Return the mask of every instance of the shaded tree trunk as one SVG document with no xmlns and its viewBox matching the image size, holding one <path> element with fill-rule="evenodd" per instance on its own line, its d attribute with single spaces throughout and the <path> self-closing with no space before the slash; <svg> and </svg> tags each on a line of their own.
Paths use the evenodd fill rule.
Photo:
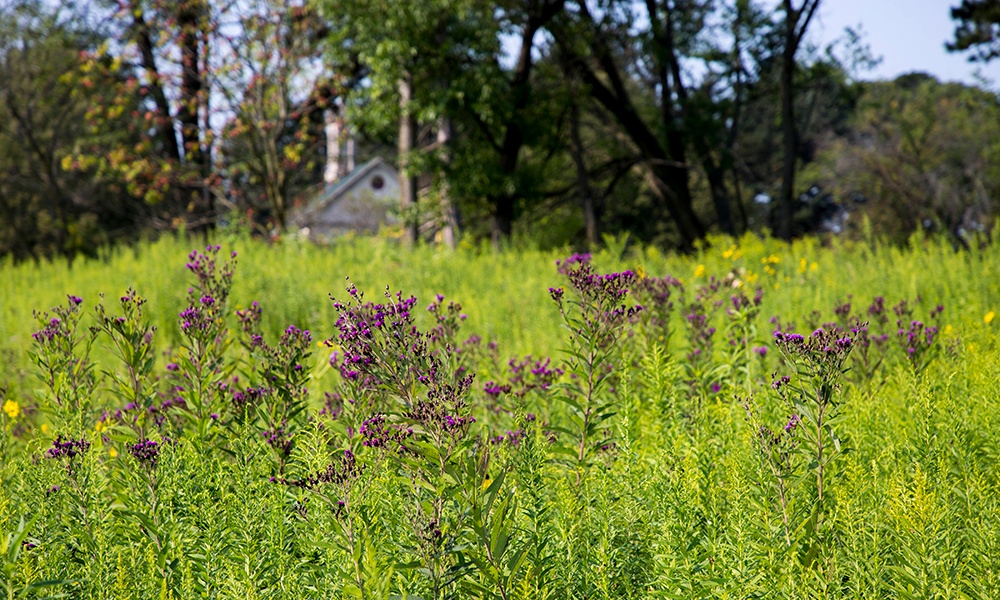
<svg viewBox="0 0 1000 600">
<path fill-rule="evenodd" d="M 793 222 L 795 203 L 795 177 L 798 141 L 798 134 L 795 119 L 794 103 L 795 95 L 794 84 L 795 64 L 795 55 L 810 21 L 819 5 L 820 0 L 805 0 L 801 8 L 795 9 L 791 0 L 782 0 L 782 6 L 785 13 L 784 44 L 781 73 L 781 114 L 783 162 L 781 191 L 779 199 L 776 235 L 783 239 L 790 239 L 794 235 Z"/>
<path fill-rule="evenodd" d="M 398 146 L 399 162 L 400 209 L 403 214 L 406 238 L 414 246 L 419 240 L 419 219 L 417 214 L 418 200 L 417 178 L 412 173 L 411 162 L 412 154 L 415 150 L 417 139 L 417 125 L 415 116 L 411 113 L 413 96 L 413 77 L 408 74 L 399 80 L 400 108 L 400 117 Z"/>
<path fill-rule="evenodd" d="M 527 17 L 521 30 L 518 59 L 513 71 L 510 90 L 513 101 L 510 119 L 505 122 L 502 139 L 498 146 L 500 171 L 505 179 L 511 178 L 516 171 L 519 155 L 524 143 L 524 133 L 521 117 L 531 102 L 531 76 L 533 65 L 532 50 L 536 33 L 563 10 L 564 0 L 533 0 L 527 12 Z M 494 210 L 494 222 L 492 230 L 493 242 L 498 245 L 502 239 L 510 239 L 518 196 L 516 191 L 506 180 L 498 192 L 489 198 Z"/>
<path fill-rule="evenodd" d="M 207 96 L 204 92 L 201 52 L 204 39 L 204 24 L 207 17 L 207 7 L 203 0 L 182 0 L 177 6 L 177 23 L 179 30 L 178 44 L 181 56 L 181 79 L 179 103 L 177 116 L 181 131 L 182 153 L 191 176 L 182 188 L 188 198 L 188 212 L 197 230 L 208 228 L 213 220 L 208 204 L 207 181 L 209 173 L 208 154 L 202 147 L 201 124 L 199 117 L 200 110 Z"/>
<path fill-rule="evenodd" d="M 579 191 L 581 207 L 583 212 L 587 244 L 590 249 L 596 248 L 598 241 L 598 225 L 596 216 L 594 199 L 587 169 L 584 158 L 584 148 L 580 134 L 580 118 L 578 105 L 574 104 L 572 108 L 571 139 L 571 153 L 577 172 L 577 186 Z"/>
<path fill-rule="evenodd" d="M 561 51 L 564 68 L 573 76 L 579 77 L 588 88 L 591 96 L 615 117 L 624 133 L 635 146 L 645 167 L 647 183 L 653 195 L 668 211 L 680 234 L 680 248 L 685 251 L 691 249 L 696 241 L 705 235 L 705 228 L 693 210 L 689 182 L 689 166 L 686 162 L 684 133 L 675 121 L 668 91 L 665 87 L 660 105 L 662 124 L 666 130 L 666 147 L 652 127 L 643 120 L 631 99 L 620 70 L 598 24 L 584 2 L 580 3 L 578 12 L 582 28 L 590 33 L 586 53 L 579 52 L 580 28 L 557 26 L 550 29 Z M 664 83 L 668 75 L 668 65 L 661 61 L 657 69 L 658 76 Z"/>
<path fill-rule="evenodd" d="M 455 249 L 457 245 L 458 225 L 458 214 L 457 207 L 451 197 L 451 192 L 447 177 L 443 177 L 440 190 L 440 197 L 442 216 L 442 240 L 448 247 Z M 441 150 L 443 162 L 448 165 L 451 159 L 450 146 L 452 135 L 452 123 L 448 117 L 440 117 L 439 122 L 437 141 Z"/>
<path fill-rule="evenodd" d="M 665 115 L 665 122 L 671 124 L 670 134 L 677 139 L 671 141 L 671 153 L 678 162 L 686 162 L 684 155 L 684 133 L 676 123 L 676 118 L 671 112 L 671 100 L 667 91 L 672 88 L 676 94 L 682 110 L 687 114 L 692 110 L 687 89 L 683 81 L 674 38 L 674 22 L 670 12 L 666 11 L 664 29 L 652 28 L 668 65 L 662 65 L 660 78 L 664 96 L 661 101 Z M 725 185 L 725 173 L 713 157 L 712 150 L 704 137 L 696 132 L 690 138 L 709 183 L 710 193 L 720 229 L 724 232 L 733 235 L 734 231 L 731 217 L 729 195 Z M 655 1 L 647 0 L 647 8 L 651 22 L 656 22 L 658 13 Z M 669 68 L 672 86 L 669 86 L 665 71 Z"/>
</svg>

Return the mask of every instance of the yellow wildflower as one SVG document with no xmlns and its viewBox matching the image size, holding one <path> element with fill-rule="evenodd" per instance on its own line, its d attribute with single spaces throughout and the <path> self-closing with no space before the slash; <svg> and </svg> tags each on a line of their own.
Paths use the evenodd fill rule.
<svg viewBox="0 0 1000 600">
<path fill-rule="evenodd" d="M 699 278 L 703 276 L 704 275 L 706 270 L 704 265 L 703 264 L 699 264 L 696 268 L 693 275 L 695 278 Z"/>
<path fill-rule="evenodd" d="M 953 326 L 949 324 L 944 327 L 943 332 L 944 335 L 951 335 L 953 331 Z"/>
<path fill-rule="evenodd" d="M 807 270 L 808 264 L 805 258 L 801 258 L 799 264 L 798 271 L 800 274 L 804 274 Z"/>
<path fill-rule="evenodd" d="M 742 255 L 742 253 L 736 245 L 733 245 L 722 253 L 723 258 L 735 260 L 739 259 Z"/>
<path fill-rule="evenodd" d="M 639 280 L 644 280 L 647 276 L 646 272 L 643 265 L 639 265 L 635 270 L 635 272 Z"/>
<path fill-rule="evenodd" d="M 812 262 L 810 265 L 810 271 L 817 271 L 819 267 L 817 262 Z"/>
<path fill-rule="evenodd" d="M 43 435 L 48 433 L 49 429 L 49 424 L 44 422 L 41 426 L 41 431 Z"/>
<path fill-rule="evenodd" d="M 985 324 L 989 325 L 994 320 L 995 316 L 995 312 L 992 310 L 985 314 L 983 319 Z"/>
<path fill-rule="evenodd" d="M 109 450 L 109 455 L 112 459 L 113 458 L 117 457 L 118 453 L 114 447 L 110 447 Z"/>
<path fill-rule="evenodd" d="M 14 419 L 18 417 L 21 411 L 18 403 L 12 400 L 7 400 L 3 406 L 3 411 L 7 414 L 9 418 Z"/>
</svg>

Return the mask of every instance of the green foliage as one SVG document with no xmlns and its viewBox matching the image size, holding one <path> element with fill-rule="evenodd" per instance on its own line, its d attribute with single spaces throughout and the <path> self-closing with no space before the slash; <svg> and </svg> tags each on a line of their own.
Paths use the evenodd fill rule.
<svg viewBox="0 0 1000 600">
<path fill-rule="evenodd" d="M 352 240 L 327 248 L 233 240 L 241 265 L 213 246 L 184 260 L 189 242 L 169 239 L 91 262 L 52 263 L 39 270 L 5 263 L 0 273 L 1 339 L 11 359 L 0 373 L 0 590 L 13 597 L 436 598 L 991 597 L 1000 582 L 1000 484 L 996 476 L 998 411 L 995 318 L 999 253 L 994 246 L 956 254 L 945 239 L 918 239 L 906 250 L 876 242 L 829 248 L 750 237 L 717 239 L 688 258 L 620 246 L 555 267 L 556 254 L 521 249 L 502 253 L 400 249 L 384 240 Z M 869 296 L 884 295 L 890 335 L 879 364 L 867 370 L 852 367 L 865 337 L 880 335 Z M 344 271 L 364 290 L 399 285 L 433 307 L 395 295 L 371 305 L 359 296 L 334 305 L 323 292 L 342 297 Z M 918 362 L 908 353 L 909 332 L 893 332 L 895 318 L 940 325 Z M 90 308 L 98 290 L 126 290 L 115 307 Z M 379 308 L 396 311 L 401 327 L 374 325 Z M 689 353 L 702 348 L 702 379 L 693 382 Z M 717 333 L 684 325 L 699 314 Z M 50 372 L 68 373 L 64 382 L 31 379 Z M 634 287 L 644 310 L 629 315 Z M 847 330 L 866 314 L 870 331 Z M 402 338 L 411 356 L 392 359 Z M 37 305 L 61 307 L 32 319 Z M 767 339 L 775 326 L 782 330 L 781 344 Z M 482 345 L 464 336 L 482 332 Z"/>
</svg>

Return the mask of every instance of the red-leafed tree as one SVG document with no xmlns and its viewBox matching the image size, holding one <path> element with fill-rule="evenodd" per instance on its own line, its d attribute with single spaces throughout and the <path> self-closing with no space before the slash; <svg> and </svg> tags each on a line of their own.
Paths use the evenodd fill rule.
<svg viewBox="0 0 1000 600">
<path fill-rule="evenodd" d="M 80 150 L 76 163 L 119 173 L 128 181 L 129 191 L 155 206 L 160 228 L 211 228 L 222 209 L 242 208 L 240 202 L 250 202 L 256 190 L 261 190 L 259 201 L 267 205 L 276 225 L 283 228 L 292 183 L 308 178 L 304 174 L 321 128 L 309 126 L 330 96 L 328 80 L 315 56 L 318 39 L 325 33 L 321 24 L 303 4 L 261 0 L 230 2 L 203 0 L 114 0 L 106 17 L 118 31 L 119 44 L 106 44 L 93 54 L 80 72 L 80 84 L 86 85 L 91 75 L 101 69 L 126 68 L 137 75 L 105 90 L 105 101 L 95 104 L 87 116 L 95 130 L 122 110 L 120 99 L 140 95 L 143 109 L 134 113 L 133 130 L 141 136 L 138 144 L 111 136 Z"/>
</svg>

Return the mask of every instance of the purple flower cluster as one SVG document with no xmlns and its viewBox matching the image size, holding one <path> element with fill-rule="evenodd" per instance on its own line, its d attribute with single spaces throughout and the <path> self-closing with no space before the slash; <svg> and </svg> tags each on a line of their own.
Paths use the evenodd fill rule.
<svg viewBox="0 0 1000 600">
<path fill-rule="evenodd" d="M 420 425 L 424 431 L 434 437 L 438 437 L 438 431 L 454 437 L 463 437 L 470 425 L 476 422 L 475 418 L 470 415 L 457 413 L 465 408 L 461 401 L 440 402 L 433 398 L 426 400 L 420 400 L 407 412 L 406 417 L 410 420 Z"/>
<path fill-rule="evenodd" d="M 897 332 L 896 339 L 904 351 L 907 358 L 915 367 L 919 368 L 923 365 L 925 357 L 931 350 L 939 330 L 937 326 L 931 325 L 925 325 L 922 321 L 913 320 L 906 326 L 900 326 Z"/>
<path fill-rule="evenodd" d="M 882 325 L 887 324 L 889 320 L 886 310 L 884 297 L 878 296 L 873 299 L 872 304 L 867 309 L 867 315 L 873 322 Z"/>
<path fill-rule="evenodd" d="M 471 416 L 456 416 L 448 414 L 443 416 L 441 426 L 444 431 L 452 431 L 466 428 L 469 425 L 476 422 L 475 418 Z"/>
<path fill-rule="evenodd" d="M 776 373 L 772 375 L 772 381 L 771 386 L 774 390 L 779 391 L 786 385 L 790 382 L 790 377 L 786 375 L 779 378 L 775 377 Z"/>
<path fill-rule="evenodd" d="M 127 450 L 139 463 L 144 468 L 151 471 L 156 468 L 161 448 L 161 444 L 153 440 L 145 439 L 126 445 Z"/>
<path fill-rule="evenodd" d="M 622 334 L 626 325 L 643 310 L 641 305 L 625 306 L 625 297 L 639 279 L 632 271 L 602 274 L 595 273 L 589 261 L 589 255 L 574 255 L 559 264 L 559 272 L 568 277 L 570 286 L 576 294 L 576 300 L 565 301 L 565 292 L 560 288 L 550 288 L 549 292 L 565 319 L 569 321 L 579 318 L 581 323 L 571 326 L 581 334 L 585 332 L 599 348 L 610 349 Z M 578 317 L 568 310 L 567 303 L 579 312 Z"/>
<path fill-rule="evenodd" d="M 435 316 L 435 325 L 426 333 L 430 345 L 443 347 L 448 344 L 457 345 L 457 335 L 462 323 L 467 319 L 467 315 L 463 313 L 461 304 L 450 300 L 446 308 L 444 305 L 445 295 L 438 294 L 435 299 L 426 309 Z"/>
<path fill-rule="evenodd" d="M 398 450 L 405 450 L 404 440 L 413 434 L 412 429 L 388 423 L 387 418 L 384 414 L 376 414 L 362 422 L 358 432 L 363 438 L 362 445 L 371 448 L 392 448 Z"/>
<path fill-rule="evenodd" d="M 362 466 L 357 463 L 355 454 L 350 449 L 346 449 L 340 456 L 332 460 L 324 470 L 301 479 L 293 480 L 282 478 L 274 478 L 276 482 L 293 487 L 314 490 L 325 484 L 331 483 L 338 486 L 348 486 L 361 474 Z M 341 501 L 337 504 L 342 507 L 345 503 Z"/>
<path fill-rule="evenodd" d="M 670 330 L 670 320 L 675 308 L 674 297 L 684 294 L 684 288 L 681 281 L 668 275 L 661 277 L 646 277 L 638 280 L 633 290 L 644 309 L 643 314 L 648 333 L 652 339 L 661 338 L 665 340 L 669 338 Z"/>
<path fill-rule="evenodd" d="M 32 338 L 37 342 L 45 343 L 50 342 L 58 337 L 66 336 L 68 333 L 63 326 L 63 320 L 57 317 L 52 317 L 45 325 L 42 329 L 32 334 Z"/>
<path fill-rule="evenodd" d="M 519 429 L 515 430 L 507 430 L 505 433 L 494 436 L 490 438 L 490 442 L 497 445 L 505 443 L 515 447 L 519 446 L 522 440 L 526 437 L 526 433 L 524 429 Z"/>
<path fill-rule="evenodd" d="M 751 309 L 758 309 L 762 303 L 763 297 L 763 288 L 756 288 L 753 298 L 750 298 L 741 290 L 730 296 L 730 301 L 731 307 L 727 309 L 727 313 L 732 314 Z"/>
<path fill-rule="evenodd" d="M 694 364 L 706 361 L 710 358 L 713 338 L 716 332 L 716 328 L 709 325 L 709 315 L 705 310 L 704 304 L 694 303 L 689 306 L 685 318 L 688 331 L 689 347 L 687 358 L 690 363 Z"/>
<path fill-rule="evenodd" d="M 801 421 L 800 415 L 792 415 L 789 420 L 784 427 L 784 431 L 789 434 L 794 431 Z"/>
<path fill-rule="evenodd" d="M 281 346 L 286 347 L 308 347 L 312 341 L 312 337 L 309 330 L 302 330 L 290 324 L 286 329 L 281 338 Z"/>
<path fill-rule="evenodd" d="M 59 343 L 71 343 L 74 330 L 80 316 L 80 307 L 83 300 L 77 296 L 67 295 L 67 305 L 51 308 L 52 313 L 47 312 L 41 313 L 35 312 L 34 316 L 43 327 L 31 335 L 32 339 L 38 344 L 43 347 Z"/>
<path fill-rule="evenodd" d="M 179 315 L 180 330 L 185 334 L 191 336 L 210 331 L 214 323 L 211 315 L 207 308 L 207 306 L 191 306 L 182 311 Z M 201 300 L 210 299 L 212 297 L 206 297 Z"/>
<path fill-rule="evenodd" d="M 342 376 L 347 380 L 376 385 L 398 378 L 411 379 L 417 376 L 409 369 L 402 369 L 410 372 L 404 376 L 399 369 L 427 356 L 426 342 L 414 326 L 412 310 L 417 301 L 415 297 L 403 298 L 400 291 L 394 298 L 386 291 L 388 302 L 384 304 L 363 302 L 363 294 L 352 284 L 347 289 L 354 302 L 346 304 L 335 301 L 334 306 L 339 315 L 336 326 L 339 331 L 338 340 L 343 350 L 342 356 L 338 356 L 336 361 Z"/>
<path fill-rule="evenodd" d="M 197 280 L 196 284 L 188 289 L 187 300 L 188 305 L 179 315 L 179 324 L 181 332 L 190 339 L 205 343 L 213 341 L 224 326 L 222 319 L 232 282 L 235 266 L 236 252 L 232 253 L 229 260 L 220 266 L 219 257 L 220 245 L 209 245 L 203 254 L 193 250 L 189 256 L 186 268 L 194 274 Z"/>
<path fill-rule="evenodd" d="M 547 357 L 536 359 L 529 354 L 521 359 L 511 358 L 508 362 L 508 369 L 509 377 L 507 383 L 500 383 L 489 380 L 484 387 L 484 391 L 491 400 L 496 401 L 501 394 L 512 394 L 519 399 L 535 391 L 547 391 L 564 373 L 564 369 L 551 365 L 551 359 Z"/>
<path fill-rule="evenodd" d="M 272 394 L 273 390 L 266 387 L 261 386 L 259 387 L 250 387 L 243 391 L 237 391 L 233 393 L 232 400 L 233 407 L 237 412 L 241 412 L 255 405 Z"/>
<path fill-rule="evenodd" d="M 559 273 L 564 275 L 568 274 L 569 271 L 577 269 L 585 265 L 589 265 L 592 257 L 590 253 L 575 253 L 563 260 L 557 260 L 555 264 Z"/>
<path fill-rule="evenodd" d="M 808 357 L 812 360 L 838 360 L 842 362 L 850 352 L 855 342 L 856 332 L 848 333 L 835 328 L 818 328 L 807 339 L 802 334 L 775 332 L 774 339 L 779 348 L 785 351 Z"/>
<path fill-rule="evenodd" d="M 234 250 L 227 261 L 219 266 L 219 253 L 222 247 L 218 245 L 208 245 L 203 253 L 194 250 L 189 254 L 186 268 L 194 274 L 197 279 L 196 289 L 201 292 L 200 296 L 210 296 L 212 300 L 224 304 L 228 297 L 228 290 L 230 289 L 235 267 L 235 259 L 237 254 Z M 194 293 L 194 288 L 189 292 Z"/>
<path fill-rule="evenodd" d="M 293 435 L 286 430 L 287 423 L 281 423 L 283 424 L 261 432 L 264 441 L 275 451 L 281 459 L 287 458 L 291 453 L 293 446 Z"/>
<path fill-rule="evenodd" d="M 485 384 L 484 389 L 485 394 L 491 399 L 495 401 L 503 394 L 509 394 L 513 388 L 508 384 L 499 384 L 491 380 Z"/>
<path fill-rule="evenodd" d="M 47 450 L 46 457 L 52 459 L 61 459 L 65 458 L 71 460 L 77 456 L 83 454 L 88 451 L 91 445 L 84 437 L 77 440 L 70 438 L 64 438 L 61 434 L 52 442 L 52 447 Z"/>
</svg>

